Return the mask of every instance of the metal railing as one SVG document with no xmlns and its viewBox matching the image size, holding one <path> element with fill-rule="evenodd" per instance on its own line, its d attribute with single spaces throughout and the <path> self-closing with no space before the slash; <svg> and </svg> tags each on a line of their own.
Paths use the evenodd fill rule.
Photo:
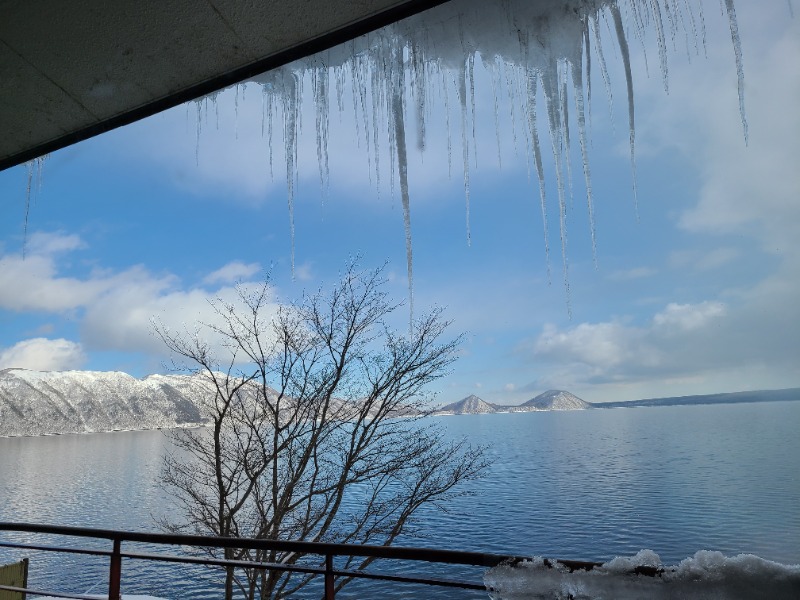
<svg viewBox="0 0 800 600">
<path fill-rule="evenodd" d="M 465 565 L 489 568 L 504 563 L 517 563 L 527 558 L 486 553 L 416 548 L 243 538 L 234 538 L 137 532 L 62 526 L 0 522 L 0 531 L 31 533 L 107 540 L 112 543 L 111 550 L 67 547 L 5 541 L 0 540 L 0 547 L 100 556 L 109 558 L 108 600 L 120 600 L 122 559 L 128 559 L 300 573 L 323 576 L 325 600 L 335 600 L 337 578 L 369 579 L 486 591 L 484 583 L 449 579 L 410 576 L 361 570 L 335 568 L 334 557 L 355 557 L 416 561 L 453 565 Z M 289 552 L 320 557 L 320 566 L 234 560 L 170 554 L 122 551 L 123 542 L 203 548 L 232 548 L 269 551 Z M 1 590 L 81 600 L 86 600 L 89 596 L 0 585 Z M 581 561 L 553 560 L 571 570 L 590 570 L 599 564 Z"/>
</svg>

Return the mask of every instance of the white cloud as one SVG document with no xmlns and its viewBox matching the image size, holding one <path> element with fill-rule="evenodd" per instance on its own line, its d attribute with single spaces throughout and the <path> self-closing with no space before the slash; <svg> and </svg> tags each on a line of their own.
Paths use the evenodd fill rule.
<svg viewBox="0 0 800 600">
<path fill-rule="evenodd" d="M 664 310 L 653 317 L 653 327 L 663 330 L 666 334 L 677 332 L 689 332 L 705 327 L 710 321 L 725 316 L 726 308 L 724 304 L 717 302 L 704 302 L 696 305 L 686 304 L 670 303 Z"/>
<path fill-rule="evenodd" d="M 78 369 L 85 363 L 86 357 L 80 344 L 62 338 L 56 339 L 34 338 L 18 342 L 12 347 L 0 350 L 0 369 L 13 368 L 21 368 L 42 371 L 54 371 Z"/>
<path fill-rule="evenodd" d="M 114 285 L 114 277 L 101 277 L 84 280 L 58 276 L 55 253 L 62 253 L 82 247 L 83 244 L 77 236 L 66 236 L 59 234 L 40 234 L 36 233 L 31 235 L 31 252 L 24 258 L 19 254 L 6 254 L 0 258 L 0 309 L 19 311 L 63 312 L 73 310 L 87 304 Z"/>
<path fill-rule="evenodd" d="M 785 273 L 764 280 L 753 289 L 731 295 L 738 300 L 734 306 L 711 300 L 692 304 L 670 303 L 641 326 L 622 319 L 593 323 L 583 323 L 563 329 L 547 324 L 539 336 L 521 349 L 540 365 L 543 375 L 536 381 L 537 387 L 573 387 L 580 389 L 613 385 L 619 389 L 646 384 L 650 395 L 668 395 L 664 391 L 676 382 L 691 382 L 694 390 L 722 391 L 793 386 L 800 375 L 800 346 L 800 309 L 797 305 L 796 285 L 786 282 Z"/>
<path fill-rule="evenodd" d="M 101 301 L 88 307 L 81 328 L 82 337 L 87 348 L 93 350 L 106 350 L 141 351 L 163 356 L 167 353 L 164 344 L 154 333 L 154 326 L 174 332 L 201 335 L 220 355 L 225 353 L 224 338 L 201 325 L 223 326 L 222 316 L 213 308 L 215 303 L 230 305 L 242 309 L 242 305 L 238 290 L 247 291 L 247 286 L 221 288 L 212 292 L 200 289 L 162 289 L 155 283 L 149 287 L 138 283 L 118 288 L 103 297 Z M 271 297 L 262 312 L 262 318 L 269 319 L 277 312 L 278 304 Z"/>
<path fill-rule="evenodd" d="M 176 276 L 168 274 L 156 275 L 139 265 L 118 272 L 96 270 L 83 277 L 63 277 L 59 274 L 61 254 L 85 246 L 78 237 L 58 234 L 33 234 L 35 254 L 24 259 L 19 255 L 11 254 L 0 257 L 0 309 L 61 314 L 80 322 L 81 345 L 61 339 L 58 344 L 39 338 L 30 343 L 23 342 L 4 352 L 7 357 L 23 357 L 27 364 L 51 364 L 54 370 L 60 365 L 73 366 L 83 361 L 83 350 L 110 350 L 147 353 L 164 356 L 167 349 L 153 333 L 153 318 L 172 331 L 193 330 L 198 323 L 219 323 L 219 317 L 211 303 L 216 300 L 235 305 L 239 303 L 238 288 L 228 285 L 212 290 L 201 288 L 183 288 Z M 242 278 L 259 270 L 259 265 L 235 261 L 206 277 L 206 283 L 218 283 Z M 275 312 L 277 305 L 271 297 L 264 316 L 268 317 Z M 220 336 L 211 336 L 210 342 L 221 352 L 222 346 Z M 59 251 L 59 256 L 40 254 Z M 51 363 L 47 363 L 47 353 L 52 352 Z M 246 282 L 242 289 L 247 292 Z"/>
<path fill-rule="evenodd" d="M 633 363 L 644 364 L 651 364 L 658 361 L 658 353 L 653 346 L 648 344 L 646 333 L 642 329 L 628 325 L 620 321 L 611 321 L 600 323 L 583 323 L 566 330 L 560 330 L 551 324 L 545 325 L 543 331 L 536 340 L 533 348 L 535 357 L 558 363 L 581 364 L 587 366 L 594 373 L 609 372 Z"/>
<path fill-rule="evenodd" d="M 27 244 L 28 253 L 36 255 L 49 256 L 58 253 L 67 252 L 86 247 L 84 242 L 77 234 L 65 234 L 58 232 L 35 232 L 30 235 Z"/>
<path fill-rule="evenodd" d="M 244 263 L 240 261 L 233 261 L 206 276 L 202 281 L 206 284 L 231 283 L 247 279 L 261 270 L 261 266 L 257 263 Z"/>
</svg>

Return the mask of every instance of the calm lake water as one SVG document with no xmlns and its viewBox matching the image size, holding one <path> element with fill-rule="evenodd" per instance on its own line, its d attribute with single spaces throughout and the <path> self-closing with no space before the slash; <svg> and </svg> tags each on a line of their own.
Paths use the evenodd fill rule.
<svg viewBox="0 0 800 600">
<path fill-rule="evenodd" d="M 718 550 L 728 555 L 751 553 L 782 563 L 800 564 L 800 401 L 762 404 L 631 408 L 582 411 L 440 417 L 436 420 L 452 435 L 490 446 L 491 467 L 485 478 L 449 506 L 447 514 L 430 510 L 421 515 L 426 537 L 402 540 L 407 545 L 603 561 L 617 555 L 632 555 L 644 547 L 656 551 L 667 565 L 676 563 L 702 549 Z M 104 434 L 0 439 L 0 520 L 155 531 L 154 519 L 170 511 L 168 499 L 158 486 L 162 457 L 171 442 L 163 432 L 121 432 Z M 132 563 L 123 571 L 124 592 L 179 597 L 207 598 L 220 597 L 211 579 L 215 572 Z M 31 584 L 81 593 L 103 591 L 107 568 L 104 562 L 84 557 L 59 558 L 31 552 Z M 382 588 L 382 597 L 436 597 L 431 589 L 417 592 L 410 588 L 388 593 Z M 343 598 L 373 596 L 356 583 Z M 0 548 L 0 564 L 16 558 L 21 554 Z M 443 590 L 438 597 L 486 597 Z M 36 536 L 24 535 L 13 539 L 34 542 Z"/>
</svg>

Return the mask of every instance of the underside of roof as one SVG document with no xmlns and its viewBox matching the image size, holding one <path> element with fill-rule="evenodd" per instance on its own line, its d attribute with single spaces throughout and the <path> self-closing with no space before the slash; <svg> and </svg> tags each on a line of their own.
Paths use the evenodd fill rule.
<svg viewBox="0 0 800 600">
<path fill-rule="evenodd" d="M 133 2 L 101 0 L 0 0 L 0 170 L 28 161 L 71 144 L 140 119 L 343 42 L 436 5 L 445 0 L 138 0 Z"/>
</svg>

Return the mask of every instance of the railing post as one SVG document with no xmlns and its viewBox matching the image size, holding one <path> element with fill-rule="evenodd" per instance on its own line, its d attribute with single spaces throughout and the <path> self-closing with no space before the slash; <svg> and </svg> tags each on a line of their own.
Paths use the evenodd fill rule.
<svg viewBox="0 0 800 600">
<path fill-rule="evenodd" d="M 335 592 L 333 566 L 333 554 L 325 554 L 325 600 L 335 600 Z"/>
<path fill-rule="evenodd" d="M 119 538 L 115 538 L 113 542 L 113 551 L 110 560 L 109 587 L 108 590 L 108 600 L 121 600 L 120 592 L 121 584 L 121 541 Z"/>
</svg>

